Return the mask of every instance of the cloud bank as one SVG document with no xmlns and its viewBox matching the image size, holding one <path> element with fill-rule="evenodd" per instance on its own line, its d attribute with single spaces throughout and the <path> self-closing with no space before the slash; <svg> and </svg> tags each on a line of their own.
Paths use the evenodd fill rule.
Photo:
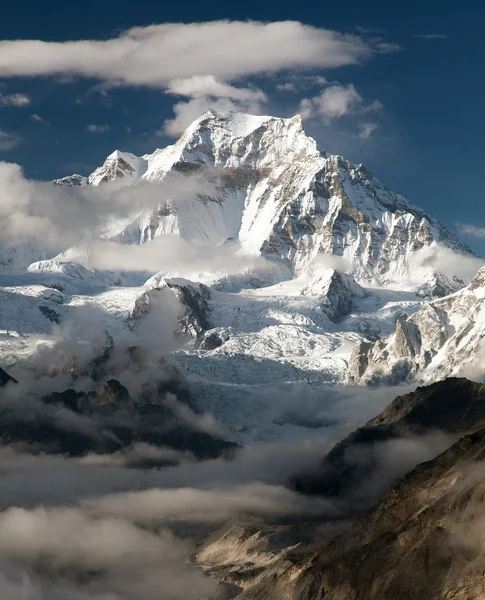
<svg viewBox="0 0 485 600">
<path fill-rule="evenodd" d="M 469 235 L 473 237 L 480 238 L 485 238 L 485 227 L 479 227 L 474 225 L 466 224 L 457 224 L 458 231 L 464 234 Z"/>
<path fill-rule="evenodd" d="M 118 219 L 133 219 L 143 208 L 156 206 L 160 199 L 168 197 L 174 201 L 203 192 L 211 193 L 211 185 L 197 175 L 167 177 L 161 184 L 141 183 L 131 186 L 123 182 L 100 186 L 78 187 L 53 186 L 51 182 L 42 182 L 26 179 L 20 166 L 14 163 L 0 162 L 0 238 L 4 244 L 15 243 L 21 239 L 32 238 L 57 248 L 63 249 L 81 241 L 109 223 L 111 218 Z M 9 135 L 4 133 L 5 144 L 13 143 Z M 2 149 L 2 134 L 0 130 L 0 149 Z M 214 172 L 215 186 L 218 174 Z"/>
<path fill-rule="evenodd" d="M 335 68 L 359 63 L 384 49 L 378 45 L 373 48 L 372 43 L 357 35 L 344 34 L 291 21 L 265 23 L 252 21 L 241 22 L 228 20 L 196 23 L 168 23 L 128 29 L 117 37 L 103 41 L 91 40 L 60 42 L 49 42 L 38 40 L 24 40 L 2 41 L 0 45 L 0 77 L 24 76 L 71 75 L 97 79 L 122 85 L 165 87 L 170 81 L 208 74 L 228 79 L 295 68 Z"/>
</svg>

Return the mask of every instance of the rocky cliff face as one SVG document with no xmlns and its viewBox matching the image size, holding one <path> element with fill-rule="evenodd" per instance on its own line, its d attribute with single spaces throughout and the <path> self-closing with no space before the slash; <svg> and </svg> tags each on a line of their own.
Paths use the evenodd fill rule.
<svg viewBox="0 0 485 600">
<path fill-rule="evenodd" d="M 161 319 L 164 313 L 171 309 L 178 322 L 178 328 L 173 332 L 183 339 L 190 339 L 199 340 L 205 331 L 211 328 L 209 316 L 211 311 L 210 302 L 211 297 L 210 290 L 206 285 L 179 278 L 155 277 L 148 282 L 150 289 L 143 293 L 136 301 L 132 312 L 133 326 L 136 330 L 148 318 L 157 318 L 157 310 Z"/>
<path fill-rule="evenodd" d="M 327 269 L 315 277 L 301 289 L 301 294 L 306 296 L 320 298 L 323 312 L 333 321 L 337 321 L 351 313 L 354 300 L 358 298 L 365 298 L 367 293 L 352 277 L 345 273 L 340 273 L 333 269 Z"/>
<path fill-rule="evenodd" d="M 485 348 L 485 312 L 483 302 L 485 295 L 485 269 L 481 269 L 477 275 L 467 287 L 447 297 L 424 304 L 422 308 L 411 316 L 398 319 L 394 333 L 372 344 L 362 342 L 354 349 L 350 362 L 350 370 L 355 382 L 361 382 L 371 385 L 393 385 L 408 380 L 420 379 L 429 381 L 461 373 L 480 378 L 483 372 L 482 359 Z"/>
<path fill-rule="evenodd" d="M 196 551 L 195 557 L 215 578 L 232 586 L 232 597 L 241 600 L 354 600 L 480 598 L 483 594 L 483 518 L 484 498 L 483 481 L 485 450 L 485 389 L 483 385 L 463 379 L 449 379 L 398 398 L 378 416 L 344 440 L 323 460 L 319 475 L 315 475 L 320 487 L 308 491 L 320 494 L 328 500 L 327 515 L 306 523 L 300 521 L 266 524 L 242 522 L 213 533 Z M 435 438 L 424 454 L 410 456 L 410 446 L 404 454 L 403 442 L 413 440 L 417 446 L 437 431 L 446 432 L 446 436 Z M 376 494 L 364 496 L 357 494 L 364 484 Z M 375 503 L 369 511 L 362 499 Z M 401 450 L 393 453 L 391 443 Z"/>
</svg>

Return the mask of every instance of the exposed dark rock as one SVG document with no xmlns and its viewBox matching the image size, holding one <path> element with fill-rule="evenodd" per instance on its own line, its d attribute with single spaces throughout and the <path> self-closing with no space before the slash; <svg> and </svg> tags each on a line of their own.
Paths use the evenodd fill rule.
<svg viewBox="0 0 485 600">
<path fill-rule="evenodd" d="M 362 298 L 367 295 L 366 291 L 359 285 L 354 280 L 351 276 L 345 273 L 341 273 L 333 269 L 326 269 L 322 275 L 316 277 L 301 290 L 302 294 L 320 298 L 322 309 L 332 321 L 337 321 L 350 313 L 352 309 L 355 298 Z"/>
<path fill-rule="evenodd" d="M 295 475 L 291 481 L 291 486 L 303 493 L 338 497 L 357 491 L 374 471 L 380 459 L 379 454 L 373 451 L 373 446 L 382 442 L 415 436 L 422 436 L 437 431 L 454 436 L 458 436 L 485 425 L 485 386 L 465 379 L 451 378 L 426 387 L 419 387 L 412 393 L 397 397 L 383 412 L 336 445 L 323 460 L 317 472 Z M 396 477 L 405 474 L 396 469 Z"/>
<path fill-rule="evenodd" d="M 436 272 L 427 278 L 427 280 L 416 291 L 417 295 L 423 298 L 431 300 L 444 297 L 461 289 L 466 285 L 464 280 L 456 276 L 449 278 L 443 274 L 438 272 Z"/>
<path fill-rule="evenodd" d="M 53 404 L 63 406 L 74 412 L 80 414 L 86 411 L 85 410 L 87 405 L 87 395 L 83 392 L 78 392 L 73 389 L 68 389 L 62 392 L 53 392 L 43 397 L 41 400 L 47 404 Z"/>
<path fill-rule="evenodd" d="M 354 377 L 354 381 L 371 385 L 393 385 L 413 381 L 430 381 L 461 373 L 473 375 L 480 379 L 480 358 L 483 346 L 483 332 L 482 321 L 485 269 L 481 269 L 471 283 L 466 287 L 448 296 L 425 303 L 412 316 L 398 315 L 395 332 L 376 341 L 368 353 L 368 366 L 359 378 Z M 432 362 L 432 369 L 427 369 Z M 455 281 L 456 286 L 462 285 Z"/>
<path fill-rule="evenodd" d="M 83 392 L 72 389 L 48 394 L 39 399 L 32 395 L 26 396 L 25 400 L 0 403 L 0 443 L 5 444 L 18 443 L 27 444 L 46 452 L 80 456 L 90 453 L 111 453 L 141 443 L 192 453 L 199 458 L 213 458 L 237 448 L 235 444 L 197 428 L 196 422 L 188 421 L 175 409 L 180 401 L 175 394 L 179 391 L 184 394 L 185 381 L 180 379 L 170 382 L 166 371 L 163 384 L 157 384 L 160 390 L 171 390 L 172 396 L 169 402 L 134 401 L 127 388 L 115 379 L 110 379 L 100 391 Z M 0 369 L 0 382 L 2 386 L 14 379 Z M 154 466 L 153 459 L 148 458 L 146 467 Z"/>
<path fill-rule="evenodd" d="M 178 334 L 198 339 L 206 330 L 211 329 L 210 318 L 211 309 L 209 304 L 210 296 L 210 291 L 208 287 L 200 283 L 183 282 L 183 280 L 165 280 L 164 285 L 148 290 L 137 299 L 132 314 L 135 329 L 142 322 L 144 318 L 157 310 L 163 313 L 166 309 L 165 302 L 171 303 L 171 298 L 167 298 L 166 294 L 169 290 L 179 303 L 181 309 Z"/>
<path fill-rule="evenodd" d="M 223 345 L 224 341 L 220 336 L 217 331 L 213 331 L 205 333 L 206 334 L 201 341 L 199 348 L 202 350 L 206 350 L 208 351 L 213 350 Z"/>
<path fill-rule="evenodd" d="M 210 328 L 210 322 L 209 317 L 211 310 L 208 302 L 210 299 L 210 291 L 208 287 L 203 284 L 197 284 L 196 286 L 188 285 L 180 285 L 175 283 L 167 282 L 168 287 L 174 290 L 182 306 L 186 307 L 186 312 L 181 321 L 182 332 L 199 335 L 204 331 Z"/>
<path fill-rule="evenodd" d="M 40 312 L 48 319 L 53 322 L 57 324 L 59 324 L 61 321 L 60 315 L 55 311 L 47 306 L 41 305 L 39 308 Z"/>
<path fill-rule="evenodd" d="M 353 348 L 350 358 L 348 370 L 350 378 L 354 382 L 359 382 L 368 367 L 369 357 L 369 353 L 373 345 L 371 342 L 367 342 L 363 341 Z"/>
<path fill-rule="evenodd" d="M 371 511 L 337 537 L 287 548 L 262 572 L 245 583 L 243 591 L 237 596 L 238 600 L 276 600 L 282 598 L 290 600 L 441 600 L 447 598 L 480 599 L 483 594 L 483 555 L 481 522 L 485 501 L 482 475 L 485 456 L 485 430 L 482 429 L 464 438 L 434 459 L 418 466 Z"/>
<path fill-rule="evenodd" d="M 18 383 L 16 379 L 15 379 L 7 373 L 7 372 L 0 368 L 0 388 L 5 386 L 10 383 Z"/>
<path fill-rule="evenodd" d="M 114 341 L 111 335 L 105 329 L 102 334 L 93 344 L 94 357 L 89 365 L 87 374 L 96 381 L 100 379 L 105 375 L 106 365 L 111 357 L 114 349 Z"/>
<path fill-rule="evenodd" d="M 420 332 L 417 326 L 413 323 L 408 321 L 406 317 L 399 317 L 396 323 L 396 327 L 394 345 L 395 352 L 397 357 L 409 357 L 414 358 L 419 353 L 421 341 Z"/>
</svg>

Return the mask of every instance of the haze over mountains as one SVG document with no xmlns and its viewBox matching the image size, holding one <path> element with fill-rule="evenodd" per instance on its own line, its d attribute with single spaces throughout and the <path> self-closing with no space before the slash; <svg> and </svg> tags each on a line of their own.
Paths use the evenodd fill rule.
<svg viewBox="0 0 485 600">
<path fill-rule="evenodd" d="M 388 188 L 363 167 L 327 152 L 305 133 L 300 116 L 286 119 L 208 110 L 172 145 L 140 157 L 117 149 L 90 176 L 75 174 L 47 183 L 26 180 L 17 165 L 1 164 L 6 176 L 0 251 L 0 385 L 0 435 L 6 468 L 2 476 L 8 510 L 0 514 L 0 558 L 17 566 L 0 575 L 15 595 L 29 577 L 28 599 L 156 598 L 161 585 L 167 599 L 214 597 L 318 599 L 328 598 L 441 597 L 459 587 L 462 555 L 447 541 L 446 568 L 414 550 L 409 565 L 428 574 L 406 583 L 400 564 L 401 548 L 419 548 L 416 520 L 426 532 L 426 547 L 434 552 L 434 532 L 468 526 L 459 520 L 449 478 L 482 457 L 482 386 L 459 378 L 413 392 L 416 385 L 459 375 L 482 381 L 484 262 L 435 219 Z M 51 529 L 63 531 L 70 550 L 65 556 L 60 536 L 35 546 L 36 535 Z M 350 567 L 369 545 L 388 562 L 366 559 L 357 574 Z M 99 544 L 98 525 L 119 543 L 90 554 Z M 6 541 L 21 524 L 29 524 L 11 552 Z M 424 493 L 430 520 L 423 523 L 417 506 Z M 364 570 L 370 568 L 385 585 L 374 587 Z M 211 574 L 211 580 L 185 561 L 189 556 Z M 140 578 L 122 572 L 127 564 L 140 569 Z M 52 482 L 47 491 L 34 484 L 41 476 Z M 475 498 L 475 479 L 462 483 Z M 438 492 L 426 491 L 425 471 Z M 71 543 L 88 530 L 86 544 Z M 124 558 L 114 546 L 133 548 Z M 405 474 L 429 459 L 403 482 Z"/>
</svg>

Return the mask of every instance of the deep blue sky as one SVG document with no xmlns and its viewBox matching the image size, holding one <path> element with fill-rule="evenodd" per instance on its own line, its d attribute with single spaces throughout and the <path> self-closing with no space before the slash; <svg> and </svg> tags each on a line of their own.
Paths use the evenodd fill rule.
<svg viewBox="0 0 485 600">
<path fill-rule="evenodd" d="M 279 21 L 288 19 L 343 32 L 364 28 L 382 31 L 386 42 L 401 45 L 401 51 L 378 56 L 361 65 L 321 72 L 329 79 L 353 85 L 367 101 L 379 99 L 384 106 L 374 138 L 363 142 L 338 131 L 339 121 L 326 132 L 316 124 L 308 124 L 307 129 L 327 150 L 344 154 L 356 162 L 363 162 L 385 183 L 452 228 L 459 222 L 485 227 L 485 214 L 483 210 L 482 141 L 485 131 L 485 79 L 483 73 L 485 50 L 481 41 L 485 12 L 476 2 L 429 1 L 424 3 L 413 0 L 397 3 L 374 0 L 320 1 L 301 0 L 290 3 L 264 0 L 229 3 L 225 1 L 164 3 L 119 0 L 106 3 L 87 0 L 81 2 L 24 0 L 2 3 L 0 10 L 0 39 L 37 39 L 48 41 L 109 38 L 132 26 L 168 22 L 195 22 L 221 19 Z M 172 107 L 177 99 L 155 89 L 122 88 L 111 90 L 109 103 L 98 92 L 88 92 L 97 81 L 80 79 L 70 83 L 60 83 L 51 77 L 0 79 L 6 86 L 0 89 L 4 94 L 25 93 L 33 100 L 29 107 L 5 107 L 0 109 L 0 128 L 23 139 L 16 147 L 0 153 L 0 160 L 15 161 L 22 165 L 30 178 L 47 179 L 75 172 L 89 174 L 115 147 L 141 154 L 168 143 L 170 139 L 154 135 L 165 119 L 172 117 Z M 272 93 L 276 77 L 248 78 L 236 85 L 256 84 L 270 95 L 269 112 L 289 117 L 299 96 Z M 111 129 L 105 133 L 93 134 L 84 130 L 88 124 L 107 124 Z M 485 241 L 461 235 L 477 252 L 485 253 Z M 415 34 L 444 34 L 446 39 L 418 39 Z M 50 124 L 31 121 L 31 113 L 39 115 Z M 282 83 L 288 75 L 278 75 Z"/>
</svg>

